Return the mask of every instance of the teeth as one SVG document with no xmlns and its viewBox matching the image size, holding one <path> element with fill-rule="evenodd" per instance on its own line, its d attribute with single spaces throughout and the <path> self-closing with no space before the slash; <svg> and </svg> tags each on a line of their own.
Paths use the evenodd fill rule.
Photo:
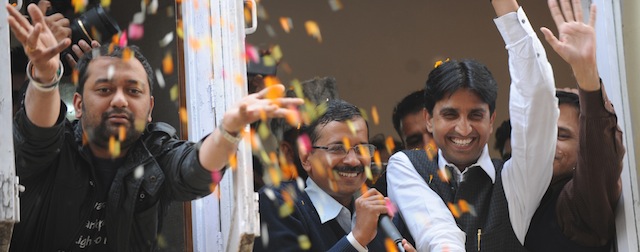
<svg viewBox="0 0 640 252">
<path fill-rule="evenodd" d="M 469 145 L 467 144 L 471 143 L 472 139 L 470 138 L 463 139 L 459 138 L 452 138 L 451 140 L 457 145 Z"/>
<path fill-rule="evenodd" d="M 339 175 L 345 177 L 355 177 L 359 174 L 357 173 L 352 173 L 338 172 Z"/>
</svg>

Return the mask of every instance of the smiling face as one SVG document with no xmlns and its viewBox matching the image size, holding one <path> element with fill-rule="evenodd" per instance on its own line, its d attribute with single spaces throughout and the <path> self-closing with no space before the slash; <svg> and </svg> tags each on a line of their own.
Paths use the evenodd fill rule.
<svg viewBox="0 0 640 252">
<path fill-rule="evenodd" d="M 579 112 L 576 106 L 567 104 L 559 104 L 560 114 L 558 120 L 558 130 L 557 143 L 554 163 L 553 166 L 553 178 L 554 180 L 568 176 L 572 173 L 574 167 L 576 166 L 579 146 L 579 134 L 580 130 L 579 125 Z"/>
<path fill-rule="evenodd" d="M 402 118 L 400 122 L 400 128 L 402 132 L 402 140 L 405 146 L 403 147 L 406 149 L 419 149 L 424 148 L 426 144 L 430 142 L 432 138 L 430 134 L 427 130 L 426 121 L 427 121 L 428 113 L 425 108 L 415 113 L 411 113 Z"/>
<path fill-rule="evenodd" d="M 127 149 L 140 137 L 147 123 L 151 121 L 151 114 L 154 104 L 145 70 L 140 61 L 134 58 L 127 60 L 115 57 L 108 57 L 104 56 L 92 60 L 87 69 L 87 78 L 84 84 L 83 94 L 74 93 L 74 104 L 76 115 L 81 121 L 83 129 L 88 138 L 89 145 L 96 157 L 109 158 L 113 156 L 109 152 L 109 138 L 113 137 L 120 140 L 121 156 L 125 154 Z M 119 139 L 121 128 L 125 131 L 124 139 Z"/>
<path fill-rule="evenodd" d="M 366 176 L 364 172 L 364 166 L 370 166 L 371 162 L 371 158 L 357 154 L 354 150 L 349 150 L 346 155 L 337 155 L 323 149 L 315 149 L 309 153 L 301 153 L 300 157 L 304 168 L 312 180 L 321 188 L 339 202 L 346 206 L 350 204 L 353 198 L 354 193 L 360 190 L 366 180 Z M 314 146 L 325 146 L 333 144 L 342 144 L 344 138 L 347 138 L 352 146 L 359 144 L 368 144 L 368 129 L 365 120 L 361 117 L 353 117 L 351 121 L 355 133 L 353 133 L 346 121 L 331 121 L 324 125 L 317 125 L 318 137 L 312 144 Z"/>
<path fill-rule="evenodd" d="M 459 169 L 463 169 L 476 162 L 480 156 L 492 132 L 493 124 L 495 117 L 495 113 L 491 114 L 488 104 L 482 101 L 480 97 L 475 93 L 465 88 L 457 89 L 452 95 L 446 95 L 435 104 L 432 114 L 427 122 L 427 129 L 433 134 L 433 138 L 436 144 L 442 151 L 444 157 L 447 161 L 456 165 Z"/>
</svg>

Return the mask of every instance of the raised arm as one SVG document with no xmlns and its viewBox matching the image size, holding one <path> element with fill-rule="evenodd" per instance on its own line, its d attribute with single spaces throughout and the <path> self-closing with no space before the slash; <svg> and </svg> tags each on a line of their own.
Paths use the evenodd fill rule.
<svg viewBox="0 0 640 252">
<path fill-rule="evenodd" d="M 199 153 L 199 159 L 204 168 L 211 171 L 220 170 L 227 164 L 229 156 L 237 150 L 237 144 L 230 139 L 239 135 L 244 129 L 247 124 L 252 123 L 258 120 L 263 116 L 270 118 L 275 117 L 284 117 L 296 112 L 290 107 L 302 104 L 304 100 L 297 98 L 283 98 L 284 90 L 284 86 L 279 84 L 264 89 L 257 93 L 251 94 L 245 97 L 241 100 L 232 108 L 226 112 L 221 123 L 222 125 L 214 130 L 202 143 Z M 269 97 L 276 95 L 276 97 Z"/>
<path fill-rule="evenodd" d="M 514 232 L 523 245 L 530 221 L 551 180 L 557 133 L 557 121 L 559 112 L 555 92 L 555 85 L 552 69 L 549 63 L 544 49 L 522 8 L 518 8 L 518 3 L 514 0 L 493 0 L 492 4 L 498 17 L 494 20 L 505 42 L 509 57 L 509 69 L 511 78 L 509 111 L 512 127 L 511 141 L 512 149 L 512 158 L 506 162 L 502 171 L 505 194 L 508 202 L 510 218 Z"/>
<path fill-rule="evenodd" d="M 573 1 L 574 9 L 568 0 L 561 1 L 560 5 L 554 0 L 550 0 L 549 7 L 559 33 L 557 38 L 548 28 L 542 28 L 545 38 L 556 52 L 571 66 L 579 87 L 580 108 L 579 127 L 579 148 L 577 164 L 573 177 L 564 187 L 559 197 L 556 209 L 560 227 L 568 238 L 584 246 L 603 246 L 615 235 L 615 207 L 622 191 L 619 183 L 625 149 L 622 143 L 622 133 L 617 124 L 617 116 L 600 83 L 596 61 L 596 39 L 594 26 L 596 14 L 595 5 L 591 5 L 588 23 L 584 23 L 580 0 Z"/>
<path fill-rule="evenodd" d="M 71 42 L 69 38 L 64 38 L 59 42 L 46 24 L 43 14 L 36 4 L 30 4 L 27 8 L 33 21 L 33 25 L 15 9 L 11 5 L 5 4 L 9 14 L 8 20 L 9 25 L 16 38 L 23 46 L 26 54 L 30 61 L 27 71 L 27 75 L 30 76 L 30 80 L 25 99 L 25 107 L 27 116 L 32 123 L 40 127 L 50 127 L 54 125 L 59 117 L 61 104 L 59 91 L 57 85 L 63 73 L 62 63 L 59 59 L 59 55 Z"/>
</svg>

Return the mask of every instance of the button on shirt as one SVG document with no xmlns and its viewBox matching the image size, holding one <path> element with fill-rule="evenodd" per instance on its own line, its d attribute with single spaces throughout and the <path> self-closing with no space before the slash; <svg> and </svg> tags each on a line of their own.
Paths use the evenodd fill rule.
<svg viewBox="0 0 640 252">
<path fill-rule="evenodd" d="M 352 219 L 351 211 L 338 202 L 323 190 L 309 177 L 306 181 L 307 186 L 306 186 L 305 190 L 315 208 L 318 213 L 321 223 L 324 224 L 329 221 L 335 219 L 348 235 L 347 236 L 348 241 L 360 252 L 368 251 L 368 249 L 357 242 L 351 231 L 355 218 L 355 214 Z"/>
</svg>

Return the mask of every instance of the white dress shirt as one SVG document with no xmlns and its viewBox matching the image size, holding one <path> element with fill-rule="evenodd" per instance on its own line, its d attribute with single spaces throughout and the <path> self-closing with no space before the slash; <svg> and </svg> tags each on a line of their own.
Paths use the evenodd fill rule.
<svg viewBox="0 0 640 252">
<path fill-rule="evenodd" d="M 509 54 L 509 67 L 511 78 L 509 111 L 512 127 L 511 139 L 512 157 L 503 165 L 502 177 L 505 194 L 508 202 L 510 220 L 514 231 L 519 240 L 523 245 L 530 221 L 551 180 L 553 163 L 557 138 L 557 121 L 559 113 L 552 70 L 543 47 L 530 24 L 523 10 L 519 8 L 517 12 L 513 12 L 495 19 L 494 21 L 504 40 Z M 440 197 L 431 189 L 417 172 L 405 154 L 400 152 L 390 158 L 387 169 L 388 195 L 397 205 L 405 220 L 409 220 L 406 224 L 416 243 L 416 250 L 421 251 L 465 251 L 465 234 L 458 227 L 453 216 Z M 495 168 L 490 160 L 486 145 L 480 157 L 474 166 L 479 165 L 495 182 Z M 447 163 L 439 151 L 438 160 L 439 168 L 443 169 Z"/>
<path fill-rule="evenodd" d="M 309 197 L 319 216 L 321 223 L 324 224 L 330 220 L 335 219 L 348 235 L 347 236 L 348 241 L 360 252 L 365 252 L 369 250 L 357 242 L 351 231 L 354 222 L 355 214 L 352 219 L 351 211 L 338 202 L 323 190 L 309 177 L 306 181 L 307 187 L 306 185 L 305 191 Z"/>
</svg>

